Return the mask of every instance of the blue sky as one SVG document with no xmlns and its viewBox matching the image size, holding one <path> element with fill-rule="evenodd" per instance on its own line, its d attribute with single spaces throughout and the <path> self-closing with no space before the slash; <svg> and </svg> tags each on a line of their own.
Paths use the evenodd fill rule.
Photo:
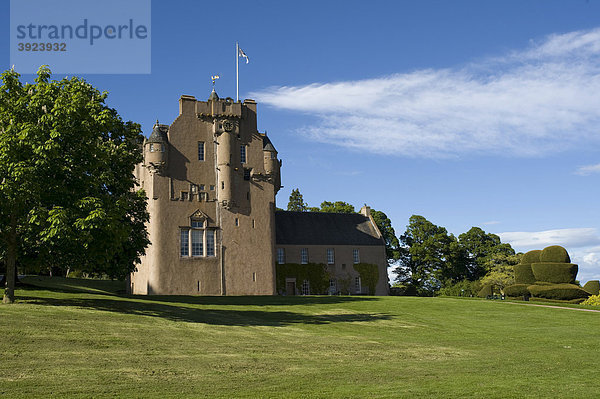
<svg viewBox="0 0 600 399">
<path fill-rule="evenodd" d="M 188 94 L 206 100 L 211 90 L 210 75 L 220 74 L 216 89 L 221 97 L 235 97 L 235 40 L 250 57 L 250 64 L 240 63 L 240 98 L 255 98 L 259 103 L 259 131 L 267 131 L 283 160 L 283 188 L 278 197 L 278 205 L 285 208 L 291 189 L 299 187 L 309 205 L 316 206 L 325 200 L 350 202 L 358 208 L 365 203 L 388 214 L 399 236 L 412 214 L 420 214 L 457 235 L 476 225 L 499 235 L 520 252 L 553 244 L 563 244 L 580 266 L 580 281 L 600 277 L 600 184 L 600 0 L 538 1 L 273 1 L 220 2 L 152 0 L 152 73 L 143 75 L 82 75 L 99 88 L 109 92 L 108 103 L 126 119 L 141 123 L 147 135 L 156 119 L 170 124 L 177 115 L 179 95 Z M 9 26 L 3 23 L 0 38 L 4 68 L 9 68 Z M 8 19 L 9 4 L 6 0 L 1 3 L 1 15 Z"/>
</svg>

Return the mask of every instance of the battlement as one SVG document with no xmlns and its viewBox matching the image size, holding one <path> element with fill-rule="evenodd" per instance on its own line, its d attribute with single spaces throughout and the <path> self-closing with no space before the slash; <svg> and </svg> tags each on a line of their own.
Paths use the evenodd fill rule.
<svg viewBox="0 0 600 399">
<path fill-rule="evenodd" d="M 207 116 L 215 117 L 214 116 L 239 118 L 243 118 L 243 109 L 245 108 L 254 113 L 256 113 L 256 101 L 251 99 L 246 99 L 242 102 L 236 102 L 230 97 L 224 98 L 220 98 L 215 94 L 214 99 L 209 99 L 206 101 L 197 100 L 194 96 L 186 95 L 181 95 L 179 102 L 179 114 L 190 113 L 195 114 L 200 117 Z"/>
</svg>

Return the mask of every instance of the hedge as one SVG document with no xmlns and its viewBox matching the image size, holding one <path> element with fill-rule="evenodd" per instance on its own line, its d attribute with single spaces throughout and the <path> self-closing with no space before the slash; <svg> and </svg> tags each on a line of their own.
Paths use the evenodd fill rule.
<svg viewBox="0 0 600 399">
<path fill-rule="evenodd" d="M 515 284 L 513 285 L 504 287 L 504 294 L 511 297 L 517 297 L 527 296 L 531 295 L 527 288 L 529 284 Z"/>
<path fill-rule="evenodd" d="M 536 263 L 540 262 L 540 255 L 542 251 L 543 250 L 533 250 L 526 253 L 525 253 L 521 259 L 520 263 L 523 264 L 527 264 Z"/>
<path fill-rule="evenodd" d="M 553 245 L 555 246 L 550 246 L 541 251 L 540 258 L 540 262 L 561 263 L 569 263 L 571 262 L 570 258 L 566 249 L 557 245 Z"/>
<path fill-rule="evenodd" d="M 557 284 L 553 285 L 531 285 L 527 287 L 528 291 L 535 297 L 539 297 L 548 299 L 565 300 L 572 300 L 580 298 L 587 298 L 591 295 L 577 285 L 571 284 Z"/>
<path fill-rule="evenodd" d="M 589 293 L 593 295 L 599 295 L 600 293 L 600 281 L 596 280 L 589 280 L 583 287 L 584 290 Z"/>
<path fill-rule="evenodd" d="M 578 270 L 578 266 L 576 264 L 566 263 L 556 263 L 546 262 L 544 263 L 534 263 L 531 265 L 533 273 L 537 281 L 542 281 L 560 284 L 561 283 L 574 283 L 575 281 Z"/>
<path fill-rule="evenodd" d="M 513 265 L 514 271 L 515 284 L 533 284 L 536 280 L 534 276 L 531 268 L 531 264 L 518 264 L 514 266 Z"/>
</svg>

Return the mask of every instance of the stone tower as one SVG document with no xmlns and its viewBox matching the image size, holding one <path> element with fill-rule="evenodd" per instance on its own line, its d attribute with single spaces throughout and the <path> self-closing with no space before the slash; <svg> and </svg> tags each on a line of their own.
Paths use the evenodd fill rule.
<svg viewBox="0 0 600 399">
<path fill-rule="evenodd" d="M 256 103 L 252 100 L 236 102 L 229 98 L 220 99 L 214 89 L 207 101 L 198 101 L 192 96 L 182 96 L 179 101 L 179 115 L 170 126 L 156 124 L 151 135 L 143 144 L 144 161 L 136 167 L 135 174 L 148 197 L 148 210 L 151 218 L 148 227 L 151 244 L 136 271 L 131 275 L 129 289 L 133 294 L 226 295 L 271 295 L 275 293 L 275 264 L 274 259 L 275 237 L 275 196 L 280 187 L 280 165 L 276 150 L 267 136 L 257 131 Z"/>
</svg>

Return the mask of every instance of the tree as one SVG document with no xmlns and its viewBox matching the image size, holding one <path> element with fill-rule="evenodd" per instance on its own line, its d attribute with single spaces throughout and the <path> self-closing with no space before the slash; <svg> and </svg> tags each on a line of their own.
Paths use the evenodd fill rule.
<svg viewBox="0 0 600 399">
<path fill-rule="evenodd" d="M 407 291 L 423 295 L 431 295 L 445 284 L 452 284 L 466 278 L 469 273 L 466 252 L 460 245 L 454 235 L 448 233 L 445 228 L 432 223 L 422 216 L 413 215 L 409 220 L 406 232 L 400 237 L 399 260 L 399 265 L 394 271 L 399 282 L 412 288 Z"/>
<path fill-rule="evenodd" d="M 478 227 L 473 227 L 467 232 L 459 235 L 459 241 L 461 246 L 468 252 L 469 262 L 468 268 L 470 269 L 472 280 L 484 276 L 494 264 L 489 262 L 497 258 L 504 259 L 515 254 L 510 244 L 502 243 L 499 236 L 486 232 Z"/>
<path fill-rule="evenodd" d="M 132 271 L 149 242 L 144 225 L 148 218 L 144 191 L 135 191 L 134 166 L 141 161 L 140 142 L 143 138 L 139 125 L 129 122 L 124 123 L 115 110 L 107 107 L 104 103 L 107 93 L 102 93 L 80 78 L 51 81 L 49 68 L 41 67 L 33 84 L 22 84 L 19 79 L 20 75 L 12 70 L 1 74 L 0 99 L 0 231 L 0 248 L 4 249 L 6 265 L 6 285 L 3 302 L 14 302 L 14 287 L 17 264 L 58 265 L 62 267 L 97 273 L 105 273 L 112 277 L 121 277 Z"/>
<path fill-rule="evenodd" d="M 289 200 L 287 207 L 287 211 L 306 212 L 308 207 L 306 203 L 304 202 L 303 197 L 298 188 L 293 189 L 290 195 Z"/>
<path fill-rule="evenodd" d="M 513 266 L 520 263 L 520 260 L 523 254 L 509 255 L 499 252 L 489 256 L 484 266 L 488 272 L 480 280 L 483 285 L 493 285 L 498 287 L 502 290 L 507 286 L 514 284 L 514 271 Z"/>
<path fill-rule="evenodd" d="M 338 201 L 334 202 L 325 201 L 320 204 L 320 212 L 337 213 L 356 213 L 354 206 L 348 203 L 342 201 Z"/>
<path fill-rule="evenodd" d="M 384 212 L 375 210 L 371 210 L 371 215 L 382 235 L 385 242 L 386 249 L 386 253 L 388 264 L 394 263 L 400 259 L 400 244 L 398 239 L 395 234 L 391 221 Z"/>
</svg>

